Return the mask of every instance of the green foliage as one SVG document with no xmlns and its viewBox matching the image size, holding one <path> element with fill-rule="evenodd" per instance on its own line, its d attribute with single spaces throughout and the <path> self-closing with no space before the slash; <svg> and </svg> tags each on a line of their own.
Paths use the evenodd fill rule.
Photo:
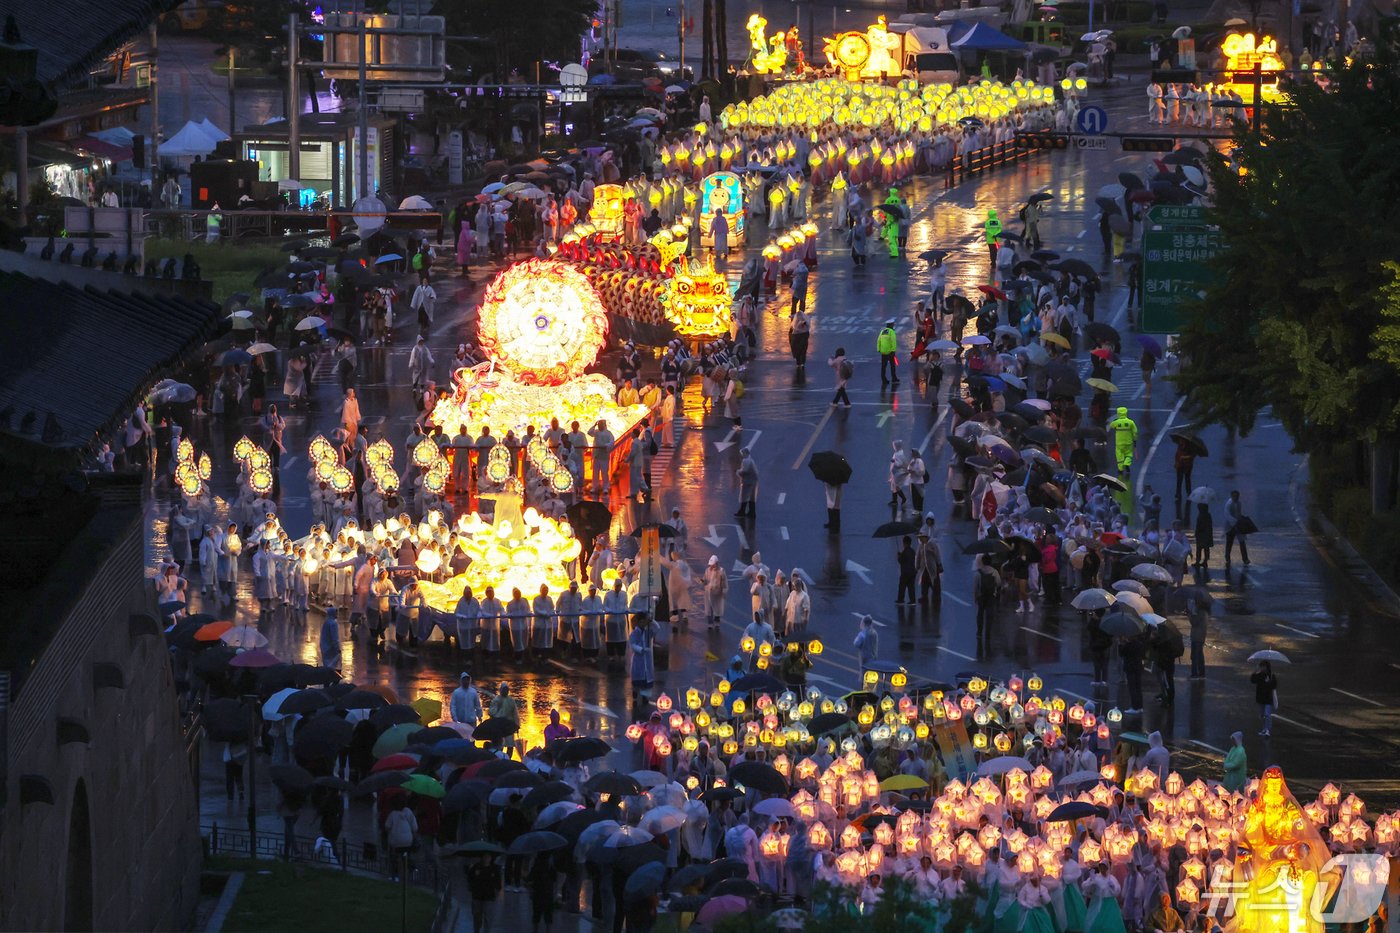
<svg viewBox="0 0 1400 933">
<path fill-rule="evenodd" d="M 1216 157 L 1210 167 L 1216 195 L 1211 216 L 1229 247 L 1218 261 L 1222 279 L 1189 314 L 1182 336 L 1185 364 L 1178 383 L 1190 396 L 1193 417 L 1249 433 L 1260 409 L 1270 405 L 1302 450 L 1321 451 L 1355 438 L 1371 441 L 1396 429 L 1400 374 L 1393 342 L 1389 356 L 1374 353 L 1377 339 L 1394 340 L 1400 331 L 1379 331 L 1383 324 L 1400 324 L 1400 316 L 1382 313 L 1400 303 L 1393 291 L 1397 273 L 1382 261 L 1400 255 L 1400 230 L 1378 214 L 1400 200 L 1400 161 L 1394 158 L 1393 140 L 1400 131 L 1400 62 L 1393 44 L 1382 43 L 1374 60 L 1338 66 L 1330 92 L 1309 83 L 1292 86 L 1289 106 L 1265 108 L 1258 137 L 1239 124 L 1234 135 L 1243 176 Z"/>
<path fill-rule="evenodd" d="M 406 891 L 406 918 L 403 899 L 405 894 L 397 883 L 343 873 L 335 868 L 262 860 L 213 859 L 206 862 L 206 870 L 245 871 L 244 882 L 224 925 L 225 929 L 251 932 L 296 930 L 300 933 L 337 933 L 348 930 L 429 930 L 437 904 L 432 894 L 413 886 Z"/>
<path fill-rule="evenodd" d="M 472 35 L 487 38 L 494 44 L 498 79 L 503 81 L 511 70 L 518 70 L 533 81 L 535 62 L 543 60 L 570 62 L 578 60 L 582 37 L 589 29 L 598 6 L 595 0 L 511 0 L 511 2 L 465 2 L 451 4 L 442 9 L 449 35 Z M 449 42 L 449 55 L 453 55 L 453 44 Z"/>
<path fill-rule="evenodd" d="M 232 240 L 224 240 L 211 244 L 202 240 L 188 241 L 166 238 L 154 238 L 145 243 L 145 256 L 163 261 L 167 257 L 181 258 L 187 253 L 193 254 L 200 267 L 202 278 L 213 283 L 213 300 L 222 302 L 236 292 L 256 292 L 252 285 L 254 279 L 266 269 L 278 267 L 286 263 L 288 255 L 273 245 L 253 245 Z"/>
<path fill-rule="evenodd" d="M 269 65 L 275 60 L 285 65 L 287 44 L 287 28 L 290 16 L 295 15 L 302 24 L 311 23 L 308 4 L 295 0 L 243 0 L 223 4 L 211 9 L 212 14 L 210 35 L 218 41 L 230 41 L 252 62 L 240 62 L 242 68 L 250 64 Z M 307 37 L 302 38 L 302 57 L 313 59 L 320 54 Z M 376 5 L 371 3 L 367 8 L 374 12 Z"/>
</svg>

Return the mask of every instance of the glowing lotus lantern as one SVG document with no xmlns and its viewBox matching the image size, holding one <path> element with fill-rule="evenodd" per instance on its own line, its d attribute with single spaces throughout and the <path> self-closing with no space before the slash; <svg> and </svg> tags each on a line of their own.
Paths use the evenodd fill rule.
<svg viewBox="0 0 1400 933">
<path fill-rule="evenodd" d="M 1341 796 L 1341 791 L 1333 784 L 1329 782 L 1320 790 L 1318 797 L 1319 801 L 1325 806 L 1332 807 L 1336 807 L 1340 804 Z"/>
<path fill-rule="evenodd" d="M 255 446 L 251 439 L 244 435 L 235 443 L 233 451 L 235 457 L 239 460 L 246 460 L 251 454 Z"/>
<path fill-rule="evenodd" d="M 1197 884 L 1192 879 L 1186 878 L 1175 887 L 1177 903 L 1186 907 L 1193 907 L 1198 903 L 1200 890 Z"/>
</svg>

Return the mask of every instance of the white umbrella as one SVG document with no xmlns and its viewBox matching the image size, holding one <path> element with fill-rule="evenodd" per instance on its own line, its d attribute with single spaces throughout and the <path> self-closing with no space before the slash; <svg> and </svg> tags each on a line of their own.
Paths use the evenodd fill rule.
<svg viewBox="0 0 1400 933">
<path fill-rule="evenodd" d="M 278 349 L 273 345 L 269 343 L 260 341 L 248 347 L 247 352 L 253 355 L 259 355 L 265 353 L 274 352 Z"/>
<path fill-rule="evenodd" d="M 262 710 L 262 718 L 269 721 L 277 721 L 286 717 L 280 711 L 280 706 L 292 694 L 299 692 L 298 688 L 285 688 L 272 695 L 265 703 Z"/>
<path fill-rule="evenodd" d="M 1034 398 L 1036 399 L 1026 399 L 1023 403 L 1047 412 L 1052 410 L 1052 403 L 1044 399 Z"/>
<path fill-rule="evenodd" d="M 231 647 L 248 649 L 264 647 L 269 644 L 268 639 L 255 628 L 245 625 L 238 625 L 225 632 L 220 638 L 223 643 Z"/>
<path fill-rule="evenodd" d="M 1159 625 L 1166 621 L 1165 617 L 1154 613 L 1149 612 L 1140 614 L 1144 622 L 1149 626 L 1154 627 Z"/>
<path fill-rule="evenodd" d="M 669 94 L 678 93 L 685 93 L 686 89 L 678 85 L 671 85 L 666 87 L 665 91 Z"/>
<path fill-rule="evenodd" d="M 1191 34 L 1191 27 L 1183 25 L 1172 32 L 1171 37 L 1177 39 L 1183 39 L 1188 38 Z"/>
<path fill-rule="evenodd" d="M 753 812 L 772 818 L 792 818 L 795 812 L 789 801 L 779 797 L 764 799 L 753 808 Z"/>
<path fill-rule="evenodd" d="M 1007 372 L 1003 372 L 997 376 L 1006 384 L 1024 390 L 1028 387 L 1022 378 L 1011 373 Z"/>
<path fill-rule="evenodd" d="M 253 318 L 254 312 L 245 308 L 234 311 L 228 315 L 228 318 L 236 321 L 241 320 L 247 320 Z"/>
<path fill-rule="evenodd" d="M 1091 611 L 1105 609 L 1113 605 L 1118 600 L 1113 594 L 1105 590 L 1096 588 L 1089 588 L 1078 593 L 1070 604 L 1073 608 L 1083 611 Z"/>
<path fill-rule="evenodd" d="M 1261 661 L 1268 661 L 1274 663 L 1280 663 L 1291 664 L 1290 659 L 1282 653 L 1278 651 L 1270 649 L 1266 649 L 1255 652 L 1248 657 L 1247 660 L 1256 662 Z"/>
<path fill-rule="evenodd" d="M 990 345 L 991 339 L 981 334 L 975 334 L 961 339 L 961 344 L 965 346 L 973 346 Z"/>
<path fill-rule="evenodd" d="M 1011 756 L 1000 756 L 982 762 L 977 768 L 977 775 L 982 776 L 996 776 L 1018 768 L 1028 773 L 1035 768 L 1026 758 Z"/>
<path fill-rule="evenodd" d="M 1130 572 L 1133 577 L 1139 580 L 1162 583 L 1171 582 L 1173 578 L 1170 572 L 1160 565 L 1148 563 L 1142 563 L 1133 567 Z"/>
<path fill-rule="evenodd" d="M 1119 592 L 1129 591 L 1145 597 L 1149 595 L 1148 589 L 1141 583 L 1136 580 L 1126 579 L 1117 581 L 1112 584 L 1112 591 Z"/>
<path fill-rule="evenodd" d="M 650 841 L 654 838 L 653 834 L 639 828 L 628 826 L 620 829 L 608 838 L 604 844 L 604 848 L 624 848 L 642 844 Z"/>
<path fill-rule="evenodd" d="M 293 179 L 283 179 L 278 181 L 277 186 L 279 191 L 296 191 L 305 187 L 299 180 Z"/>
<path fill-rule="evenodd" d="M 421 196 L 417 195 L 413 195 L 403 199 L 399 205 L 399 210 L 410 211 L 428 211 L 433 210 L 433 205 L 428 200 Z"/>
<path fill-rule="evenodd" d="M 1130 591 L 1120 591 L 1116 596 L 1116 603 L 1120 605 L 1126 605 L 1141 615 L 1152 613 L 1153 608 L 1149 600 L 1137 593 Z"/>
<path fill-rule="evenodd" d="M 662 806 L 647 812 L 643 817 L 640 824 L 641 829 L 656 835 L 662 835 L 680 827 L 686 823 L 687 817 L 684 811 L 672 806 Z"/>
<path fill-rule="evenodd" d="M 326 325 L 325 320 L 316 315 L 310 315 L 298 322 L 295 326 L 295 330 L 310 330 Z"/>
<path fill-rule="evenodd" d="M 553 825 L 573 813 L 583 808 L 579 803 L 565 800 L 556 802 L 547 806 L 541 811 L 534 824 L 533 829 L 543 829 Z"/>
<path fill-rule="evenodd" d="M 631 775 L 643 788 L 650 788 L 664 785 L 668 782 L 665 776 L 658 772 L 649 770 L 641 770 L 630 773 Z"/>
<path fill-rule="evenodd" d="M 576 854 L 581 856 L 587 853 L 589 849 L 603 841 L 620 829 L 620 825 L 614 820 L 604 820 L 587 827 L 581 832 L 576 847 Z"/>
<path fill-rule="evenodd" d="M 1103 779 L 1098 771 L 1088 770 L 1082 770 L 1069 773 L 1056 781 L 1057 786 L 1067 786 L 1099 781 Z"/>
<path fill-rule="evenodd" d="M 1216 498 L 1216 492 L 1211 487 L 1205 486 L 1198 486 L 1193 490 L 1188 498 L 1189 501 L 1195 504 L 1206 504 L 1214 502 Z"/>
</svg>

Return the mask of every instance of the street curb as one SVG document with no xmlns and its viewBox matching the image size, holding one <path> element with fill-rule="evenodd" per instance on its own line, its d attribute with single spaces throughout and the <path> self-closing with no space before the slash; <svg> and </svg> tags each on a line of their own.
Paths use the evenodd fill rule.
<svg viewBox="0 0 1400 933">
<path fill-rule="evenodd" d="M 230 874 L 216 907 L 205 928 L 205 933 L 220 933 L 234 903 L 243 883 L 245 876 L 243 872 L 239 871 Z"/>
<path fill-rule="evenodd" d="M 1314 509 L 1309 511 L 1305 529 L 1317 547 L 1327 555 L 1340 571 L 1361 583 L 1368 593 L 1375 608 L 1389 615 L 1400 618 L 1400 596 L 1322 512 Z"/>
</svg>

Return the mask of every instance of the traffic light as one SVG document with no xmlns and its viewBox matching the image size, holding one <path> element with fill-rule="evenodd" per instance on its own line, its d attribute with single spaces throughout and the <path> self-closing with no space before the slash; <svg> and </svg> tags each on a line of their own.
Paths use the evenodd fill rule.
<svg viewBox="0 0 1400 933">
<path fill-rule="evenodd" d="M 1175 138 L 1167 136 L 1125 136 L 1121 138 L 1122 151 L 1129 152 L 1169 152 L 1175 149 Z"/>
<path fill-rule="evenodd" d="M 1026 149 L 1064 149 L 1068 148 L 1069 138 L 1067 134 L 1047 131 L 1043 132 L 1029 132 L 1017 133 L 1015 138 L 1018 147 Z"/>
</svg>

